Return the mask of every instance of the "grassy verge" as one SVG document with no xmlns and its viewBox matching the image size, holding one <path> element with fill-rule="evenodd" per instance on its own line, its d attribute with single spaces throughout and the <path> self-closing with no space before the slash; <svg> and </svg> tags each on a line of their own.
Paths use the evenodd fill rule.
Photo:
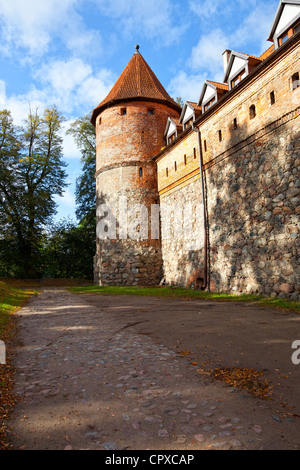
<svg viewBox="0 0 300 470">
<path fill-rule="evenodd" d="M 146 287 L 124 286 L 108 286 L 102 287 L 94 285 L 89 286 L 73 287 L 67 289 L 71 292 L 76 293 L 96 293 L 110 295 L 137 295 L 161 297 L 172 298 L 179 298 L 200 299 L 216 301 L 237 302 L 249 302 L 254 303 L 260 306 L 273 307 L 289 311 L 300 312 L 300 302 L 286 299 L 276 298 L 269 298 L 259 295 L 244 294 L 238 295 L 210 292 L 205 292 L 189 289 L 173 287 L 158 287 L 150 288 Z"/>
<path fill-rule="evenodd" d="M 24 305 L 31 295 L 35 294 L 35 291 L 29 290 L 22 290 L 13 288 L 2 282 L 0 282 L 0 340 L 4 342 L 6 347 L 6 364 L 0 364 L 0 450 L 6 450 L 9 446 L 6 436 L 6 425 L 5 423 L 16 401 L 13 395 L 14 369 L 11 363 L 10 353 L 8 349 L 14 338 L 16 333 L 16 328 L 15 319 L 13 313 L 18 309 Z"/>
</svg>

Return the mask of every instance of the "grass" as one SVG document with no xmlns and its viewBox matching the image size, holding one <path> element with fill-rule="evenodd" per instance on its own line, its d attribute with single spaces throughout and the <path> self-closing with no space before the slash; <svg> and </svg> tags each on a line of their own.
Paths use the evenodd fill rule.
<svg viewBox="0 0 300 470">
<path fill-rule="evenodd" d="M 14 288 L 10 286 L 3 282 L 0 282 L 0 339 L 4 341 L 4 339 L 7 335 L 8 331 L 8 327 L 12 319 L 11 315 L 26 302 L 35 291 L 31 290 L 22 290 Z"/>
<path fill-rule="evenodd" d="M 0 281 L 0 340 L 4 342 L 6 347 L 6 364 L 0 364 L 0 450 L 6 450 L 9 446 L 6 435 L 6 426 L 5 422 L 9 415 L 16 401 L 12 392 L 14 380 L 14 368 L 11 362 L 10 354 L 7 353 L 7 346 L 9 346 L 15 337 L 16 333 L 16 327 L 14 315 L 17 309 L 23 306 L 30 297 L 36 293 L 32 290 L 23 290 L 14 288 Z"/>
<path fill-rule="evenodd" d="M 271 307 L 288 311 L 299 312 L 300 314 L 300 302 L 281 298 L 268 298 L 261 295 L 251 294 L 243 294 L 239 295 L 211 292 L 207 292 L 177 287 L 152 287 L 120 286 L 101 286 L 91 285 L 89 286 L 71 287 L 67 290 L 74 293 L 95 293 L 107 295 L 135 295 L 150 296 L 170 298 L 178 298 L 199 299 L 216 301 L 237 302 L 246 302 L 254 303 L 260 306 Z"/>
<path fill-rule="evenodd" d="M 89 285 L 93 282 L 91 280 L 79 279 L 69 279 L 57 278 L 53 279 L 49 278 L 35 279 L 28 279 L 6 278 L 0 278 L 0 283 L 3 282 L 8 286 L 23 289 L 42 289 L 45 287 L 53 287 L 84 286 Z"/>
</svg>

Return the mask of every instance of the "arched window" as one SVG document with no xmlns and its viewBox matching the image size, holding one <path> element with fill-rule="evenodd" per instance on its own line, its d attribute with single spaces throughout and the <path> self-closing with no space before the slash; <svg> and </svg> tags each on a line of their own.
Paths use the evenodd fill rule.
<svg viewBox="0 0 300 470">
<path fill-rule="evenodd" d="M 249 115 L 250 119 L 252 119 L 256 117 L 256 109 L 254 104 L 250 106 L 249 111 Z"/>
<path fill-rule="evenodd" d="M 293 90 L 300 86 L 299 76 L 299 72 L 297 72 L 293 74 L 291 78 L 291 89 Z"/>
</svg>

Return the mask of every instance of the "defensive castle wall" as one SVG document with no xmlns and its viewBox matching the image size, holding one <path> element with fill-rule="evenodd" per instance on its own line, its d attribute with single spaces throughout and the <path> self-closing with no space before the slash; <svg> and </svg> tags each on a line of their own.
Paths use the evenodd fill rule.
<svg viewBox="0 0 300 470">
<path fill-rule="evenodd" d="M 170 114 L 178 117 L 178 113 L 164 104 L 148 101 L 123 102 L 105 109 L 96 119 L 97 150 L 96 175 L 97 207 L 97 247 L 94 265 L 95 281 L 101 285 L 158 285 L 162 277 L 162 263 L 159 224 L 153 229 L 151 207 L 159 204 L 156 164 L 151 158 L 164 146 L 163 133 Z"/>
<path fill-rule="evenodd" d="M 275 52 L 206 113 L 196 120 L 195 125 L 201 132 L 201 147 L 204 165 L 208 245 L 208 279 L 210 289 L 218 291 L 260 293 L 275 296 L 299 298 L 300 288 L 299 255 L 300 248 L 299 233 L 300 141 L 299 118 L 300 88 L 299 78 L 300 64 L 299 37 Z M 167 284 L 200 287 L 204 277 L 204 258 L 203 247 L 204 233 L 197 133 L 189 129 L 156 156 L 161 213 L 163 271 Z M 187 231 L 180 230 L 180 219 Z"/>
</svg>

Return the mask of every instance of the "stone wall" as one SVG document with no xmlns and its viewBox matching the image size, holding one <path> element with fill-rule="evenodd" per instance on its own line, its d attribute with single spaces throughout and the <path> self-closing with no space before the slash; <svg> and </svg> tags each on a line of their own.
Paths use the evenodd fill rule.
<svg viewBox="0 0 300 470">
<path fill-rule="evenodd" d="M 222 158 L 205 167 L 209 241 L 209 277 L 211 290 L 233 292 L 259 293 L 299 298 L 300 284 L 299 256 L 300 252 L 299 227 L 300 148 L 299 117 L 299 110 L 287 116 L 268 132 L 256 139 L 255 135 L 233 154 L 223 154 Z M 199 177 L 161 197 L 162 213 L 162 249 L 164 265 L 164 273 L 167 283 L 189 287 L 196 287 L 203 277 L 203 220 L 201 208 L 197 210 L 197 205 L 202 202 Z M 192 226 L 192 236 L 187 237 L 184 233 L 176 235 L 175 215 L 171 214 L 171 236 L 166 237 L 168 221 L 167 207 L 184 208 L 189 204 L 193 204 L 193 211 L 187 214 L 187 223 Z"/>
<path fill-rule="evenodd" d="M 292 44 L 280 53 L 275 54 L 275 58 L 255 76 L 232 92 L 222 103 L 201 118 L 198 125 L 202 136 L 202 148 L 205 165 L 205 173 L 209 252 L 208 264 L 210 289 L 215 291 L 258 293 L 275 296 L 299 298 L 300 284 L 299 259 L 300 244 L 299 237 L 299 215 L 300 209 L 299 194 L 300 154 L 299 109 L 300 87 L 292 88 L 290 79 L 299 68 L 299 44 Z M 204 269 L 203 260 L 203 221 L 201 209 L 195 207 L 202 202 L 199 179 L 199 166 L 195 170 L 195 159 L 190 159 L 187 165 L 181 166 L 181 174 L 174 172 L 174 161 L 184 161 L 184 154 L 192 155 L 195 147 L 195 133 L 191 131 L 161 153 L 157 158 L 158 174 L 158 186 L 160 191 L 162 234 L 162 251 L 166 283 L 188 287 L 201 287 Z M 166 229 L 170 219 L 167 215 L 167 207 L 182 207 L 186 204 L 194 204 L 194 211 L 187 214 L 187 223 L 193 227 L 191 238 L 177 231 L 174 224 L 171 231 Z M 249 109 L 254 102 L 256 107 L 256 117 L 250 120 Z M 275 103 L 271 104 L 270 97 L 271 90 L 275 92 Z M 166 167 L 173 169 L 166 178 Z M 171 221 L 179 215 L 171 214 Z M 237 128 L 232 127 L 236 118 Z M 218 137 L 222 130 L 222 139 Z"/>
<path fill-rule="evenodd" d="M 97 245 L 94 261 L 94 272 L 95 282 L 101 285 L 158 285 L 162 277 L 162 261 L 159 228 L 159 216 L 156 230 L 152 230 L 152 206 L 158 205 L 159 201 L 156 166 L 152 158 L 164 145 L 163 135 L 169 115 L 178 117 L 178 113 L 166 104 L 135 100 L 137 101 L 119 103 L 103 110 L 96 119 L 96 138 L 97 148 L 96 171 L 97 211 Z M 126 207 L 120 208 L 120 201 L 126 201 Z"/>
<path fill-rule="evenodd" d="M 97 249 L 94 261 L 94 271 L 95 281 L 100 285 L 157 285 L 162 280 L 162 265 L 161 248 L 159 232 L 159 222 L 154 232 L 151 215 L 153 206 L 158 206 L 159 198 L 157 188 L 156 168 L 153 162 L 134 162 L 120 166 L 114 166 L 101 171 L 97 177 Z M 113 231 L 107 233 L 103 233 L 107 226 Z"/>
</svg>

